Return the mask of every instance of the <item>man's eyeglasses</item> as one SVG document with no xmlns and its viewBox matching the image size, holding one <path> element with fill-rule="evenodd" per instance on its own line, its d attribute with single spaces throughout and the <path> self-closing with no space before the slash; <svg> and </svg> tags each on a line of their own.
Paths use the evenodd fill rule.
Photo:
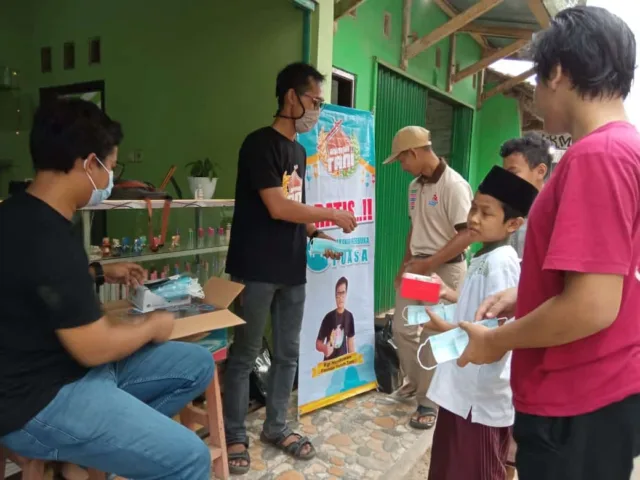
<svg viewBox="0 0 640 480">
<path fill-rule="evenodd" d="M 313 104 L 316 109 L 321 109 L 325 106 L 325 102 L 323 98 L 321 97 L 316 97 L 306 93 L 302 94 L 302 96 L 304 96 L 312 100 Z"/>
<path fill-rule="evenodd" d="M 345 297 L 347 293 L 346 291 L 337 291 L 336 293 L 336 297 Z"/>
</svg>

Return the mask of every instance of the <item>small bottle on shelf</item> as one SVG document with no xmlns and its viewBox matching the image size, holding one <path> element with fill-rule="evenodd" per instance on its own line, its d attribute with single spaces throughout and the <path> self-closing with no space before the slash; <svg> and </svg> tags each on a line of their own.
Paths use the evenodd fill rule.
<svg viewBox="0 0 640 480">
<path fill-rule="evenodd" d="M 189 228 L 188 233 L 188 240 L 187 249 L 191 250 L 195 249 L 195 243 L 194 232 L 192 228 Z"/>
<path fill-rule="evenodd" d="M 208 227 L 207 232 L 207 247 L 214 247 L 215 245 L 215 229 L 211 227 Z"/>
<path fill-rule="evenodd" d="M 226 245 L 226 237 L 224 227 L 220 226 L 218 229 L 218 235 L 219 245 L 222 246 Z"/>
<path fill-rule="evenodd" d="M 229 223 L 226 225 L 225 234 L 225 245 L 229 245 L 230 244 L 231 228 L 231 223 Z"/>
<path fill-rule="evenodd" d="M 199 226 L 198 231 L 197 244 L 197 248 L 200 249 L 204 248 L 205 240 L 205 235 L 204 228 Z"/>
</svg>

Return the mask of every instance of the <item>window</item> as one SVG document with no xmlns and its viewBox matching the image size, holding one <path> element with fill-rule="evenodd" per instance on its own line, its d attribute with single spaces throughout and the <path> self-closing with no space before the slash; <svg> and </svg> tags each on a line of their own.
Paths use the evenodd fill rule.
<svg viewBox="0 0 640 480">
<path fill-rule="evenodd" d="M 63 65 L 65 70 L 75 69 L 75 44 L 72 42 L 68 42 L 64 44 L 63 55 Z"/>
<path fill-rule="evenodd" d="M 51 47 L 41 47 L 41 73 L 48 73 L 52 72 L 52 51 Z"/>
<path fill-rule="evenodd" d="M 101 43 L 100 38 L 93 38 L 89 40 L 89 65 L 95 65 L 101 63 Z"/>
<path fill-rule="evenodd" d="M 331 103 L 337 105 L 353 108 L 355 105 L 355 75 L 333 67 L 332 74 L 332 78 Z"/>
<path fill-rule="evenodd" d="M 384 15 L 383 26 L 383 34 L 385 38 L 389 39 L 391 36 L 391 14 L 387 12 L 386 11 Z"/>
</svg>

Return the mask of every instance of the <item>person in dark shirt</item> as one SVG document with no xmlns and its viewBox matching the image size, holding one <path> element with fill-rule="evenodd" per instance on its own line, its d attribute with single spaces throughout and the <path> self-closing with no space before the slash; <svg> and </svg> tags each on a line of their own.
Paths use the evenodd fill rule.
<svg viewBox="0 0 640 480">
<path fill-rule="evenodd" d="M 96 283 L 141 280 L 140 269 L 130 264 L 102 266 L 89 263 L 80 239 L 73 233 L 71 219 L 78 208 L 99 203 L 109 196 L 122 133 L 119 124 L 111 120 L 95 104 L 78 99 L 57 101 L 40 106 L 35 115 L 30 136 L 30 149 L 36 176 L 26 191 L 0 203 L 0 421 L 0 444 L 24 457 L 67 462 L 130 478 L 209 480 L 211 459 L 207 446 L 192 432 L 171 418 L 209 385 L 215 368 L 209 351 L 197 345 L 167 341 L 173 329 L 174 317 L 168 313 L 152 313 L 138 325 L 112 322 L 101 309 L 95 290 Z"/>
<path fill-rule="evenodd" d="M 233 346 L 230 351 L 225 378 L 224 415 L 230 469 L 233 474 L 243 474 L 249 470 L 250 461 L 245 423 L 249 401 L 249 376 L 262 344 L 264 329 L 270 314 L 274 341 L 274 362 L 272 366 L 266 418 L 261 438 L 299 459 L 311 459 L 316 453 L 308 439 L 295 433 L 287 426 L 286 419 L 289 399 L 297 369 L 299 342 L 305 298 L 307 238 L 328 237 L 316 229 L 314 223 L 329 222 L 348 233 L 355 229 L 356 221 L 353 212 L 305 205 L 306 152 L 296 140 L 297 134 L 310 131 L 317 123 L 323 102 L 321 85 L 324 78 L 313 66 L 295 62 L 279 72 L 276 83 L 278 110 L 272 125 L 258 130 L 247 136 L 239 152 L 234 213 L 226 270 L 234 280 L 244 284 L 245 288 L 236 306 L 236 310 L 247 324 L 236 329 Z"/>
<path fill-rule="evenodd" d="M 335 295 L 337 308 L 326 315 L 321 324 L 316 343 L 316 349 L 323 354 L 325 361 L 334 359 L 355 351 L 355 335 L 354 318 L 351 312 L 345 309 L 348 287 L 348 281 L 345 277 L 341 277 L 336 284 Z"/>
</svg>

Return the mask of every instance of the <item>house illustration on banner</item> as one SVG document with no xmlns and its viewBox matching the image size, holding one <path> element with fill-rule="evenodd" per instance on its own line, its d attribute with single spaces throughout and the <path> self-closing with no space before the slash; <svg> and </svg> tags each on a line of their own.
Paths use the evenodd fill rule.
<svg viewBox="0 0 640 480">
<path fill-rule="evenodd" d="M 321 153 L 320 157 L 328 173 L 332 176 L 347 175 L 355 169 L 356 163 L 356 150 L 353 144 L 353 140 L 345 133 L 342 125 L 342 121 L 337 121 L 328 133 L 325 136 L 322 131 L 319 136 L 319 142 L 318 149 Z"/>
<path fill-rule="evenodd" d="M 302 193 L 303 181 L 298 172 L 298 167 L 299 166 L 295 165 L 293 171 L 290 176 L 285 173 L 283 176 L 283 188 L 285 195 L 289 200 L 293 200 L 297 202 L 302 202 Z"/>
</svg>

